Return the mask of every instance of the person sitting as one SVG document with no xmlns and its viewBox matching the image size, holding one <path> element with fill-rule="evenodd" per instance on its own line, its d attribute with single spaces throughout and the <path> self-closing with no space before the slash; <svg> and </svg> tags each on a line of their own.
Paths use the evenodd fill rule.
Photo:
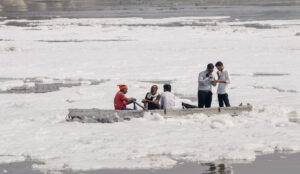
<svg viewBox="0 0 300 174">
<path fill-rule="evenodd" d="M 120 92 L 119 90 L 115 96 L 114 100 L 114 104 L 115 110 L 132 110 L 125 107 L 137 100 L 134 98 L 128 98 L 124 95 L 128 92 L 128 86 L 126 85 L 118 85 L 120 90 Z"/>
<path fill-rule="evenodd" d="M 158 93 L 157 91 L 158 89 L 157 85 L 153 85 L 151 88 L 150 92 L 147 93 L 145 97 L 146 98 L 141 101 L 144 103 L 144 108 L 148 109 L 149 110 L 161 109 L 160 108 L 159 102 L 161 97 Z"/>
<path fill-rule="evenodd" d="M 161 95 L 161 109 L 165 109 L 163 110 L 169 109 L 173 109 L 175 106 L 175 98 L 174 94 L 171 93 L 171 85 L 167 84 L 164 84 L 163 89 L 164 87 L 164 91 Z"/>
</svg>

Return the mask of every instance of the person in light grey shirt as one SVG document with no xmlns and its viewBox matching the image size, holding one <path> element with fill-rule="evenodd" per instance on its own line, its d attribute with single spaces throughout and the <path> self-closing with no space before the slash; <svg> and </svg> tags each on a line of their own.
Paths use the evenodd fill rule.
<svg viewBox="0 0 300 174">
<path fill-rule="evenodd" d="M 224 69 L 224 66 L 222 62 L 220 61 L 219 61 L 214 65 L 216 66 L 218 70 L 217 74 L 218 78 L 218 80 L 216 81 L 218 84 L 217 92 L 218 96 L 219 107 L 224 107 L 224 103 L 226 107 L 230 107 L 230 104 L 227 92 L 227 87 L 229 83 L 230 85 L 230 77 L 228 71 Z"/>
<path fill-rule="evenodd" d="M 198 106 L 199 108 L 203 108 L 205 105 L 205 108 L 209 108 L 211 107 L 212 97 L 212 86 L 216 86 L 216 80 L 213 74 L 212 74 L 214 70 L 214 65 L 211 63 L 207 65 L 207 69 L 204 71 L 200 72 L 198 79 Z"/>
<path fill-rule="evenodd" d="M 164 87 L 164 91 L 161 95 L 160 104 L 161 102 L 161 109 L 174 109 L 175 105 L 175 98 L 174 94 L 171 93 L 171 85 L 167 84 L 164 84 L 163 89 Z"/>
</svg>

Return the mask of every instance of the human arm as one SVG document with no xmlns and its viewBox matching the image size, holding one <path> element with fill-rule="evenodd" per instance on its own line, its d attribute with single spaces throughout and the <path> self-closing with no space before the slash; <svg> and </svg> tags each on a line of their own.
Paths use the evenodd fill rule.
<svg viewBox="0 0 300 174">
<path fill-rule="evenodd" d="M 227 70 L 225 73 L 225 75 L 226 83 L 229 84 L 231 83 L 231 79 L 229 74 Z"/>
<path fill-rule="evenodd" d="M 212 86 L 216 86 L 217 81 L 213 75 L 211 76 L 210 77 L 210 83 Z"/>
<path fill-rule="evenodd" d="M 148 97 L 149 93 L 147 93 L 145 97 L 146 98 L 142 100 L 142 103 L 144 103 L 144 108 L 148 108 Z"/>
<path fill-rule="evenodd" d="M 141 101 L 144 103 L 158 104 L 160 100 L 160 96 L 161 97 L 159 94 L 155 95 L 153 95 L 149 92 L 148 92 L 145 97 L 146 98 Z"/>
<path fill-rule="evenodd" d="M 223 74 L 224 72 L 225 80 L 219 80 L 219 79 L 215 81 L 218 83 L 223 83 L 230 84 L 230 77 L 228 71 L 224 71 Z"/>
<path fill-rule="evenodd" d="M 150 103 L 155 104 L 159 104 L 160 98 L 161 98 L 159 94 L 155 99 L 154 101 L 146 99 L 143 100 L 144 103 Z"/>
<path fill-rule="evenodd" d="M 203 74 L 205 73 L 201 72 L 198 77 L 198 82 L 199 86 L 205 86 L 210 84 L 210 80 L 208 75 L 207 77 L 207 74 Z"/>
<path fill-rule="evenodd" d="M 228 83 L 224 80 L 216 80 L 217 83 Z"/>
<path fill-rule="evenodd" d="M 144 102 L 144 108 L 148 108 L 148 101 L 147 103 L 148 100 L 147 99 L 143 99 L 142 102 L 143 104 Z"/>
<path fill-rule="evenodd" d="M 158 105 L 160 101 L 161 96 L 159 94 L 154 101 L 151 101 L 152 103 Z"/>
<path fill-rule="evenodd" d="M 134 98 L 125 98 L 124 101 L 126 102 L 126 106 L 127 105 L 132 103 L 137 100 Z"/>
</svg>

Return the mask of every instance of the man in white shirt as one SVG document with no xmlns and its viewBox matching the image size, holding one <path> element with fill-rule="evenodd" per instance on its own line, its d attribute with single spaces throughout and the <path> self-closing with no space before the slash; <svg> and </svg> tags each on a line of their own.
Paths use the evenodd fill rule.
<svg viewBox="0 0 300 174">
<path fill-rule="evenodd" d="M 171 85 L 167 84 L 164 84 L 163 89 L 164 87 L 164 91 L 161 95 L 160 104 L 161 102 L 161 109 L 173 109 L 175 106 L 175 98 L 174 94 L 171 93 Z"/>
<path fill-rule="evenodd" d="M 218 70 L 217 74 L 218 78 L 219 79 L 215 81 L 218 83 L 217 93 L 218 95 L 219 107 L 224 107 L 224 103 L 226 107 L 230 107 L 230 103 L 228 98 L 227 89 L 228 84 L 230 84 L 230 78 L 229 74 L 227 70 L 224 70 L 224 66 L 222 62 L 220 61 L 219 61 L 214 65 L 216 66 Z"/>
</svg>

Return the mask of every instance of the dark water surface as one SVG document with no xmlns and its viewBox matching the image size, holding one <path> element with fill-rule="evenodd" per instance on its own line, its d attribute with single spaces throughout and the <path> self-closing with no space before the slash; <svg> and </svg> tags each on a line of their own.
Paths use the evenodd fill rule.
<svg viewBox="0 0 300 174">
<path fill-rule="evenodd" d="M 288 19 L 300 19 L 300 0 L 239 0 L 0 0 L 0 16 L 4 17 L 13 18 L 43 19 L 59 17 L 76 18 L 92 18 L 115 17 L 133 17 L 156 18 L 170 17 L 193 16 L 230 16 L 235 19 L 246 20 Z"/>
<path fill-rule="evenodd" d="M 72 171 L 59 171 L 63 174 L 298 174 L 300 171 L 300 154 L 279 154 L 274 154 L 259 156 L 257 158 L 254 162 L 241 164 L 242 163 L 234 164 L 220 164 L 208 163 L 204 164 L 186 163 L 177 166 L 171 169 L 151 170 L 107 170 L 85 171 L 80 171 L 76 172 Z M 42 172 L 32 169 L 31 166 L 36 163 L 32 161 L 25 162 L 21 162 L 6 164 L 0 164 L 0 174 L 41 174 L 46 172 Z M 48 171 L 47 174 L 58 173 L 53 171 Z"/>
</svg>

